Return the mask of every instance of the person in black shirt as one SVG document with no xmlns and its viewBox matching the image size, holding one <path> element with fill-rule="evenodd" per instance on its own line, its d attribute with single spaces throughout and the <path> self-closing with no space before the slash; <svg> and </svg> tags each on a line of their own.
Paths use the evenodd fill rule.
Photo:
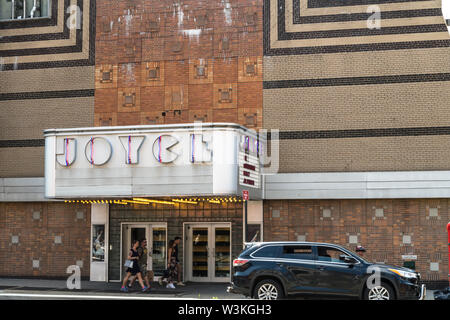
<svg viewBox="0 0 450 320">
<path fill-rule="evenodd" d="M 141 285 L 143 293 L 149 289 L 148 287 L 144 285 L 142 277 L 140 268 L 138 263 L 139 257 L 137 250 L 139 246 L 139 241 L 135 239 L 132 243 L 132 248 L 131 248 L 127 259 L 131 261 L 132 261 L 132 266 L 127 268 L 125 277 L 122 284 L 121 291 L 126 292 L 128 292 L 128 288 L 126 286 L 127 283 L 129 278 L 133 275 L 133 276 L 137 276 L 140 285 Z"/>
<path fill-rule="evenodd" d="M 177 276 L 178 280 L 177 285 L 181 286 L 185 286 L 185 285 L 181 280 L 181 266 L 180 262 L 178 258 L 178 246 L 181 242 L 181 237 L 177 237 L 179 236 L 175 237 L 174 242 L 175 243 L 174 250 L 172 250 L 172 255 L 175 259 L 176 260 Z"/>
</svg>

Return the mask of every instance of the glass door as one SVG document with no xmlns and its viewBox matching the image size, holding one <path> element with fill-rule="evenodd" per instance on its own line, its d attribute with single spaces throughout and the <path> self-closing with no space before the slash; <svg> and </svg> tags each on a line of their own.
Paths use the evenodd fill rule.
<svg viewBox="0 0 450 320">
<path fill-rule="evenodd" d="M 214 256 L 213 254 L 214 271 L 213 280 L 225 280 L 230 278 L 230 255 L 231 235 L 229 227 L 214 227 Z"/>
<path fill-rule="evenodd" d="M 194 281 L 203 281 L 209 279 L 209 226 L 205 227 L 196 227 L 192 228 L 191 242 L 192 254 L 192 260 L 191 258 L 192 265 L 191 272 L 192 272 L 191 276 Z"/>
<path fill-rule="evenodd" d="M 121 266 L 123 275 L 126 267 L 123 267 L 128 255 L 133 241 L 138 240 L 147 239 L 147 249 L 148 253 L 147 260 L 147 271 L 153 271 L 155 277 L 162 276 L 166 268 L 167 256 L 167 226 L 164 224 L 155 224 L 148 222 L 149 223 L 126 224 L 122 226 L 123 241 L 122 246 L 122 262 Z"/>
<path fill-rule="evenodd" d="M 226 282 L 230 281 L 231 261 L 231 229 L 229 224 L 208 224 L 196 225 L 188 225 L 186 230 L 188 233 L 186 250 L 187 262 L 187 281 L 222 282 Z"/>
<path fill-rule="evenodd" d="M 158 226 L 152 226 L 151 236 L 150 249 L 152 254 L 149 263 L 150 267 L 151 266 L 155 276 L 162 276 L 166 268 L 167 256 L 167 250 L 166 227 Z"/>
</svg>

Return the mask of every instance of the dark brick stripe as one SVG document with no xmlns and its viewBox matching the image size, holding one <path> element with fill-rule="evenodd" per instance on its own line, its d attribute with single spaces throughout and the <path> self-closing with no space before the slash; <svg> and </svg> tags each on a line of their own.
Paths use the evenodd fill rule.
<svg viewBox="0 0 450 320">
<path fill-rule="evenodd" d="M 278 40 L 302 40 L 306 39 L 339 38 L 344 37 L 371 36 L 384 35 L 401 34 L 420 33 L 443 32 L 447 32 L 448 30 L 445 24 L 434 24 L 432 25 L 417 25 L 397 27 L 383 27 L 379 29 L 370 29 L 366 28 L 360 29 L 331 30 L 288 33 L 282 32 L 279 35 Z"/>
<path fill-rule="evenodd" d="M 73 60 L 51 61 L 35 63 L 36 62 L 26 63 L 20 63 L 16 66 L 12 64 L 4 65 L 2 69 L 6 71 L 9 70 L 17 70 L 34 69 L 53 68 L 72 67 L 85 66 L 89 66 L 94 65 L 94 58 L 93 56 L 88 59 L 78 60 Z"/>
<path fill-rule="evenodd" d="M 62 98 L 85 97 L 93 97 L 95 90 L 93 89 L 85 89 L 81 90 L 70 90 L 54 91 L 32 92 L 10 93 L 6 93 L 0 94 L 0 101 L 22 100 L 37 99 L 47 99 Z"/>
<path fill-rule="evenodd" d="M 43 139 L 28 139 L 26 140 L 0 140 L 0 148 L 8 148 L 27 147 L 41 147 L 45 146 L 45 140 Z"/>
<path fill-rule="evenodd" d="M 436 74 L 422 74 L 402 75 L 380 76 L 351 77 L 339 78 L 306 79 L 270 81 L 264 81 L 263 86 L 264 89 L 297 88 L 302 87 L 314 87 L 337 86 L 362 85 L 387 84 L 405 83 L 424 82 L 446 81 L 450 81 L 450 73 L 440 73 Z"/>
<path fill-rule="evenodd" d="M 294 0 L 293 5 L 293 24 L 303 24 L 322 23 L 335 22 L 358 21 L 363 21 L 368 19 L 373 14 L 364 12 L 360 13 L 338 14 L 327 15 L 301 16 L 300 5 L 300 0 Z M 404 18 L 426 17 L 431 16 L 442 16 L 442 10 L 437 8 L 431 9 L 403 10 L 381 12 L 381 20 Z"/>
<path fill-rule="evenodd" d="M 279 140 L 291 140 L 314 139 L 328 139 L 351 138 L 389 137 L 404 136 L 423 136 L 446 135 L 450 135 L 450 126 L 444 127 L 422 127 L 400 128 L 390 128 L 368 129 L 331 130 L 305 131 L 285 131 L 279 132 Z M 268 134 L 268 139 L 270 138 L 270 134 Z"/>
<path fill-rule="evenodd" d="M 337 45 L 323 46 L 305 47 L 283 48 L 270 48 L 270 0 L 264 0 L 263 14 L 264 18 L 263 47 L 265 56 L 297 55 L 306 54 L 318 54 L 331 53 L 350 52 L 373 51 L 401 50 L 408 49 L 418 49 L 431 48 L 450 47 L 450 40 L 411 41 L 406 42 L 388 43 L 361 44 L 357 45 Z M 278 32 L 279 39 L 291 40 L 298 36 L 293 33 L 285 33 L 285 27 L 284 15 L 285 9 L 285 0 L 278 0 Z M 398 30 L 399 33 L 404 32 L 410 32 L 414 31 L 424 32 L 424 30 L 414 30 L 405 26 Z M 444 23 L 442 25 L 431 27 L 436 32 L 447 30 Z M 398 32 L 393 29 L 385 29 L 391 34 L 395 34 Z M 299 36 L 308 38 L 307 33 Z M 314 35 L 310 34 L 309 39 L 314 39 Z M 346 2 L 341 1 L 340 4 L 344 6 Z M 354 36 L 350 32 L 347 36 Z M 426 13 L 431 15 L 431 12 Z M 341 37 L 344 34 L 340 33 Z"/>
<path fill-rule="evenodd" d="M 401 3 L 408 2 L 429 1 L 427 0 L 308 0 L 308 8 L 320 8 L 329 7 L 346 6 L 365 5 L 378 4 Z"/>
<path fill-rule="evenodd" d="M 400 50 L 435 48 L 450 47 L 450 40 L 419 41 L 415 42 L 382 43 L 374 44 L 352 45 L 327 46 L 317 47 L 299 47 L 291 48 L 271 49 L 269 41 L 265 42 L 268 37 L 264 39 L 264 56 L 298 55 L 309 54 L 319 54 L 332 53 L 353 52 L 377 51 Z"/>
<path fill-rule="evenodd" d="M 7 36 L 0 38 L 0 43 L 26 42 L 37 41 L 60 40 L 69 39 L 70 35 L 69 29 L 66 26 L 63 33 L 57 33 L 35 34 L 30 35 L 14 36 Z M 1 50 L 0 53 L 1 55 Z"/>
</svg>

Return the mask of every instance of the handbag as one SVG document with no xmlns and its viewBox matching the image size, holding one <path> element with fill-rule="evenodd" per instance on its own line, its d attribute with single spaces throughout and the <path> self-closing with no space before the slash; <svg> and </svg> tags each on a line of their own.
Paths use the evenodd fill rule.
<svg viewBox="0 0 450 320">
<path fill-rule="evenodd" d="M 133 265 L 134 261 L 130 260 L 127 259 L 124 264 L 124 266 L 129 268 L 133 268 Z"/>
</svg>

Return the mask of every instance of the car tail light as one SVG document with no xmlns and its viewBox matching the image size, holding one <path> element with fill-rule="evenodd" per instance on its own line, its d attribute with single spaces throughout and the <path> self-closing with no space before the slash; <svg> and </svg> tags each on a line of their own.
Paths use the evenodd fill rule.
<svg viewBox="0 0 450 320">
<path fill-rule="evenodd" d="M 249 263 L 249 260 L 243 259 L 236 259 L 234 260 L 233 261 L 233 267 L 239 267 L 245 265 L 248 261 Z"/>
</svg>

